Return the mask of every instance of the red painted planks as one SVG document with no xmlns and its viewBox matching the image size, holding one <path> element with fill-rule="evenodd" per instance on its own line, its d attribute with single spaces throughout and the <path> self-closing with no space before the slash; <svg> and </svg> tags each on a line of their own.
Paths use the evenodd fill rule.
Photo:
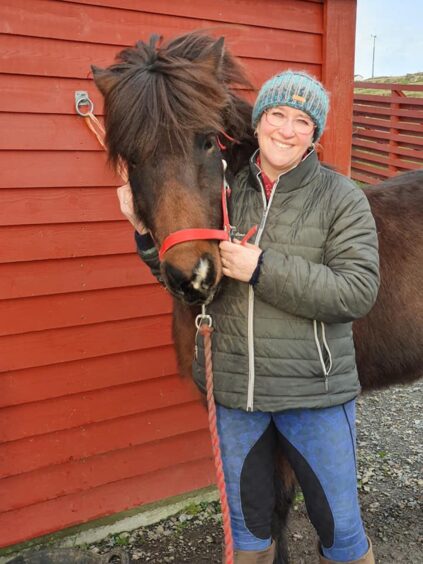
<svg viewBox="0 0 423 564">
<path fill-rule="evenodd" d="M 125 480 L 115 482 L 84 492 L 84 495 L 76 494 L 65 496 L 17 510 L 4 513 L 0 516 L 0 546 L 5 546 L 17 543 L 64 528 L 68 527 L 110 514 L 186 492 L 210 485 L 214 482 L 214 470 L 210 457 L 205 459 L 191 460 L 187 463 L 173 466 L 167 469 L 142 476 L 138 476 Z"/>
<path fill-rule="evenodd" d="M 98 42 L 118 43 L 123 40 L 122 33 L 117 25 L 116 21 L 130 32 L 137 26 L 148 25 L 153 29 L 159 21 L 172 22 L 177 15 L 178 21 L 186 19 L 194 20 L 193 25 L 201 26 L 201 20 L 216 23 L 231 23 L 315 33 L 322 33 L 322 8 L 305 0 L 284 0 L 283 11 L 283 18 L 281 18 L 281 6 L 279 0 L 267 0 L 265 10 L 257 11 L 257 2 L 253 0 L 240 0 L 234 5 L 224 0 L 216 0 L 213 4 L 197 1 L 194 5 L 191 0 L 179 0 L 177 5 L 167 0 L 154 1 L 150 0 L 140 3 L 136 0 L 115 0 L 83 1 L 77 0 L 78 7 L 63 3 L 54 3 L 38 0 L 38 14 L 33 13 L 25 0 L 15 0 L 13 6 L 4 7 L 0 14 L 8 22 L 8 27 L 4 27 L 4 31 L 20 34 L 28 34 L 28 25 L 24 24 L 31 18 L 33 35 L 48 36 L 53 26 L 56 36 L 70 40 L 75 38 L 92 41 L 94 36 Z"/>
<path fill-rule="evenodd" d="M 0 35 L 0 47 L 4 53 L 0 61 L 0 73 L 20 74 L 58 78 L 89 78 L 91 64 L 105 65 L 112 63 L 118 50 L 117 46 L 99 45 L 70 42 L 45 38 L 26 37 L 10 35 Z M 73 97 L 69 102 L 73 106 Z"/>
<path fill-rule="evenodd" d="M 353 143 L 353 147 L 357 146 L 370 149 L 375 151 L 392 153 L 394 155 L 398 155 L 408 157 L 412 159 L 419 159 L 423 161 L 423 151 L 419 150 L 409 149 L 397 146 L 394 147 L 390 146 L 388 140 L 379 143 L 379 142 L 367 140 L 360 139 L 358 135 L 354 132 Z"/>
<path fill-rule="evenodd" d="M 354 116 L 353 121 L 354 125 L 359 123 L 359 126 L 369 127 L 372 129 L 380 128 L 387 129 L 393 128 L 402 131 L 409 131 L 418 134 L 423 134 L 423 124 L 417 120 L 413 123 L 406 121 L 399 120 L 394 123 L 390 120 L 390 116 L 388 114 L 387 119 L 378 119 L 366 115 L 364 116 Z"/>
<path fill-rule="evenodd" d="M 368 164 L 361 162 L 357 163 L 356 161 L 353 161 L 351 166 L 354 168 L 359 168 L 361 171 L 375 175 L 381 180 L 388 178 L 396 174 L 396 172 L 393 173 L 389 171 L 389 169 L 384 167 L 372 166 Z M 354 174 L 351 176 L 355 177 Z"/>
<path fill-rule="evenodd" d="M 380 140 L 390 140 L 395 141 L 400 144 L 406 146 L 411 146 L 416 149 L 423 145 L 423 139 L 421 135 L 413 136 L 409 134 L 398 134 L 387 132 L 380 131 L 373 129 L 372 130 L 363 128 L 358 131 L 360 137 L 373 139 Z"/>
<path fill-rule="evenodd" d="M 176 375 L 104 389 L 27 404 L 1 409 L 0 414 L 0 440 L 6 442 L 82 426 L 107 420 L 162 408 L 188 402 L 199 398 L 199 393 L 190 379 L 182 379 Z"/>
<path fill-rule="evenodd" d="M 4 94 L 0 99 L 0 112 L 22 112 L 38 114 L 57 114 L 72 115 L 76 118 L 74 102 L 74 92 L 78 90 L 87 91 L 94 104 L 94 111 L 97 116 L 102 115 L 103 101 L 99 92 L 95 87 L 91 79 L 56 78 L 7 74 L 0 74 L 0 91 Z"/>
<path fill-rule="evenodd" d="M 106 485 L 109 483 L 155 472 L 171 467 L 177 464 L 189 462 L 201 458 L 211 457 L 208 428 L 141 445 L 132 445 L 128 448 L 116 449 L 111 452 L 77 460 L 72 460 L 63 464 L 53 465 L 31 472 L 14 476 L 0 480 L 0 512 L 6 512 L 78 492 L 82 494 L 88 490 Z"/>
<path fill-rule="evenodd" d="M 402 160 L 397 158 L 389 157 L 391 158 L 383 157 L 373 153 L 356 150 L 353 149 L 352 153 L 353 161 L 356 167 L 361 165 L 356 161 L 363 161 L 385 165 L 385 167 L 391 165 L 400 169 L 404 169 L 403 172 L 407 170 L 417 170 L 421 169 L 421 163 Z"/>
<path fill-rule="evenodd" d="M 198 400 L 177 405 L 117 418 L 70 429 L 63 430 L 0 444 L 0 465 L 1 477 L 6 477 L 28 472 L 52 465 L 61 464 L 111 452 L 116 449 L 126 449 L 133 446 L 177 436 L 181 434 L 208 428 L 206 408 Z M 144 467 L 140 465 L 140 472 Z"/>
<path fill-rule="evenodd" d="M 106 321 L 158 315 L 171 312 L 172 304 L 168 293 L 158 284 L 147 285 L 68 294 L 44 296 L 23 299 L 9 300 L 0 300 L 0 336 L 57 328 L 91 324 Z"/>
<path fill-rule="evenodd" d="M 169 315 L 115 321 L 83 326 L 33 332 L 20 335 L 8 335 L 0 338 L 0 353 L 1 363 L 0 372 L 40 366 L 98 356 L 102 356 L 105 352 L 109 354 L 165 345 L 171 343 Z M 25 349 L 25 356 L 19 353 Z"/>
<path fill-rule="evenodd" d="M 413 98 L 391 95 L 393 96 L 386 96 L 370 94 L 355 94 L 353 99 L 357 102 L 370 102 L 386 104 L 398 104 L 407 108 L 407 106 L 423 106 L 423 98 Z"/>
<path fill-rule="evenodd" d="M 122 179 L 113 175 L 106 163 L 106 152 L 101 148 L 94 152 L 63 151 L 0 151 L 0 168 L 2 172 L 0 179 L 0 188 L 26 188 L 69 187 L 118 186 L 122 185 Z M 87 130 L 86 135 L 93 135 Z M 85 128 L 82 122 L 79 127 Z"/>
<path fill-rule="evenodd" d="M 61 78 L 88 78 L 92 64 L 105 67 L 113 62 L 118 51 L 125 46 L 131 45 L 143 35 L 139 29 L 133 39 L 127 38 L 125 45 L 116 46 L 66 41 L 55 39 L 10 36 L 6 35 L 0 36 L 0 45 L 4 50 L 5 54 L 0 61 L 0 73 L 20 74 Z M 292 61 L 305 63 L 320 64 L 322 60 L 322 39 L 320 35 L 299 33 L 290 31 L 254 28 L 254 34 L 249 29 L 237 26 L 225 28 L 224 32 L 228 45 L 234 54 L 241 57 Z M 187 20 L 186 26 L 167 29 L 160 28 L 168 38 L 195 29 L 191 21 Z M 148 38 L 152 30 L 149 26 L 145 31 L 144 40 Z M 217 29 L 214 34 L 219 34 Z"/>
<path fill-rule="evenodd" d="M 127 223 L 120 211 L 115 187 L 92 187 L 82 188 L 50 188 L 8 189 L 4 188 L 1 192 L 0 221 L 0 226 L 15 225 L 23 225 L 56 224 L 59 220 L 62 225 L 68 223 L 84 223 L 96 221 L 111 221 L 120 220 Z M 126 229 L 130 230 L 129 224 Z"/>
<path fill-rule="evenodd" d="M 8 131 L 8 135 L 0 137 L 0 150 L 49 150 L 64 151 L 68 150 L 75 151 L 98 151 L 100 147 L 96 138 L 78 115 L 51 115 L 20 113 L 0 113 L 0 130 Z"/>
<path fill-rule="evenodd" d="M 409 91 L 414 92 L 418 91 L 423 92 L 423 84 L 413 84 L 385 83 L 381 83 L 362 81 L 354 81 L 354 88 L 360 88 L 371 89 L 403 91 L 405 92 Z"/>
<path fill-rule="evenodd" d="M 110 257 L 92 257 L 72 259 L 61 259 L 20 263 L 0 264 L 0 299 L 10 299 L 42 295 L 61 294 L 72 292 L 84 292 L 88 290 L 132 286 L 140 284 L 151 284 L 156 280 L 135 253 L 126 255 L 117 255 Z"/>
<path fill-rule="evenodd" d="M 405 118 L 409 118 L 410 121 L 419 119 L 420 113 L 418 109 L 414 110 L 404 109 L 392 109 L 388 106 L 383 105 L 363 104 L 354 103 L 353 107 L 354 115 L 365 114 L 372 114 L 388 116 L 396 116 Z"/>
<path fill-rule="evenodd" d="M 71 224 L 59 224 L 60 217 L 56 216 L 57 224 L 32 226 L 14 226 L 0 227 L 0 263 L 9 263 L 33 260 L 43 260 L 134 253 L 135 249 L 133 230 L 127 221 L 81 223 Z"/>
<path fill-rule="evenodd" d="M 6 112 L 44 114 L 53 114 L 72 115 L 75 121 L 81 123 L 79 127 L 82 136 L 85 128 L 88 137 L 93 136 L 86 127 L 82 127 L 82 119 L 75 114 L 74 103 L 74 90 L 82 90 L 87 91 L 95 106 L 94 112 L 98 116 L 102 115 L 102 99 L 91 79 L 56 78 L 6 74 L 0 74 L 0 90 L 5 94 L 0 100 L 0 111 Z M 284 53 L 280 52 L 278 57 L 272 60 L 244 57 L 242 61 L 255 86 L 260 86 L 264 80 L 284 68 L 303 69 L 319 78 L 321 73 L 321 65 L 303 62 L 293 62 L 283 58 Z M 103 64 L 108 64 L 112 61 L 107 61 Z M 61 138 L 59 142 L 66 143 Z"/>
<path fill-rule="evenodd" d="M 40 367 L 34 367 L 0 374 L 0 405 L 4 407 L 33 402 L 121 385 L 176 374 L 178 370 L 173 346 L 169 344 L 157 348 L 136 350 L 113 354 L 107 354 L 103 356 Z"/>
<path fill-rule="evenodd" d="M 0 212 L 0 235 L 8 234 L 8 245 L 3 244 L 3 261 L 13 261 L 0 265 L 0 350 L 1 368 L 14 368 L 0 374 L 0 400 L 5 407 L 0 413 L 0 425 L 6 441 L 0 447 L 0 468 L 13 477 L 0 484 L 11 509 L 0 516 L 1 544 L 8 544 L 211 483 L 213 475 L 208 455 L 200 456 L 208 444 L 205 416 L 191 381 L 181 382 L 176 376 L 176 362 L 170 339 L 170 300 L 133 253 L 132 232 L 119 213 L 114 189 L 122 182 L 107 169 L 106 157 L 80 118 L 74 114 L 73 99 L 74 89 L 88 90 L 96 105 L 96 115 L 101 115 L 101 99 L 88 75 L 90 64 L 109 65 L 120 48 L 156 30 L 172 36 L 198 27 L 211 28 L 216 35 L 223 32 L 232 51 L 241 57 L 257 87 L 271 75 L 286 68 L 305 69 L 320 79 L 322 72 L 323 6 L 321 2 L 267 0 L 264 10 L 255 0 L 205 2 L 154 0 L 92 0 L 85 2 L 56 2 L 17 0 L 0 4 L 0 45 L 4 54 L 0 63 L 0 88 L 5 94 L 0 102 L 0 113 L 0 127 L 10 133 L 2 139 L 0 159 L 3 208 Z M 189 439 L 193 434 L 199 437 L 194 449 Z M 255 94 L 244 92 L 252 100 Z"/>
</svg>

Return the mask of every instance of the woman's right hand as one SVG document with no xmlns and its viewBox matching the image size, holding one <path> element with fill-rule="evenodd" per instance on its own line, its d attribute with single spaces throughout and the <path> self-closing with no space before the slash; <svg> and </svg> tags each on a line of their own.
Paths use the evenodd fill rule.
<svg viewBox="0 0 423 564">
<path fill-rule="evenodd" d="M 138 233 L 142 235 L 147 234 L 148 230 L 141 221 L 136 215 L 134 209 L 133 198 L 131 188 L 129 183 L 124 185 L 117 188 L 117 194 L 119 202 L 121 212 L 129 221 L 133 226 Z"/>
</svg>

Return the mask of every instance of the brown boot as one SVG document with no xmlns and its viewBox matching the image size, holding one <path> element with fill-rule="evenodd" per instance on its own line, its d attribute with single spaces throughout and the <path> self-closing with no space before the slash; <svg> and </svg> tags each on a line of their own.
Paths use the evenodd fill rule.
<svg viewBox="0 0 423 564">
<path fill-rule="evenodd" d="M 273 564 L 274 560 L 275 552 L 275 541 L 268 548 L 260 551 L 248 551 L 234 550 L 234 564 Z M 223 557 L 223 564 L 226 562 L 224 555 Z"/>
<path fill-rule="evenodd" d="M 343 563 L 344 564 L 375 564 L 375 561 L 372 549 L 372 545 L 370 540 L 368 537 L 369 548 L 367 552 L 360 558 L 356 560 Z M 329 560 L 322 556 L 319 548 L 319 560 L 320 564 L 341 564 L 333 560 Z"/>
</svg>

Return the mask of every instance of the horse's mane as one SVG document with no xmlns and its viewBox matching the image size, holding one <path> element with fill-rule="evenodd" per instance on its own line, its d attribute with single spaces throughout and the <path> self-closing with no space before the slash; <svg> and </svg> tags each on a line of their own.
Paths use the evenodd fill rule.
<svg viewBox="0 0 423 564">
<path fill-rule="evenodd" d="M 133 160 L 146 160 L 163 144 L 173 151 L 185 151 L 192 133 L 225 132 L 236 139 L 245 153 L 251 153 L 252 131 L 250 124 L 251 106 L 232 91 L 233 86 L 252 88 L 241 65 L 228 52 L 223 50 L 223 40 L 217 40 L 203 34 L 196 32 L 176 38 L 162 45 L 159 35 L 153 35 L 148 43 L 140 41 L 132 48 L 127 48 L 118 54 L 116 64 L 103 71 L 93 68 L 99 88 L 103 82 L 105 98 L 106 141 L 108 148 L 110 161 L 115 167 L 121 157 L 129 163 Z"/>
</svg>

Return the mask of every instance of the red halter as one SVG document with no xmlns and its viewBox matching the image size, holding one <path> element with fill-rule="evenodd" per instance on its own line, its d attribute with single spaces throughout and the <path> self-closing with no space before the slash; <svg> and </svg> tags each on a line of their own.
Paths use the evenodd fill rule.
<svg viewBox="0 0 423 564">
<path fill-rule="evenodd" d="M 233 227 L 230 224 L 228 211 L 227 200 L 231 191 L 225 177 L 226 161 L 222 160 L 224 167 L 222 189 L 221 197 L 223 217 L 223 229 L 193 228 L 183 229 L 172 233 L 166 237 L 159 251 L 159 259 L 162 261 L 166 252 L 175 245 L 185 242 L 196 240 L 206 240 L 210 239 L 219 240 L 231 240 Z M 241 244 L 244 244 L 257 232 L 257 225 L 250 229 L 246 235 L 242 239 Z"/>
</svg>

